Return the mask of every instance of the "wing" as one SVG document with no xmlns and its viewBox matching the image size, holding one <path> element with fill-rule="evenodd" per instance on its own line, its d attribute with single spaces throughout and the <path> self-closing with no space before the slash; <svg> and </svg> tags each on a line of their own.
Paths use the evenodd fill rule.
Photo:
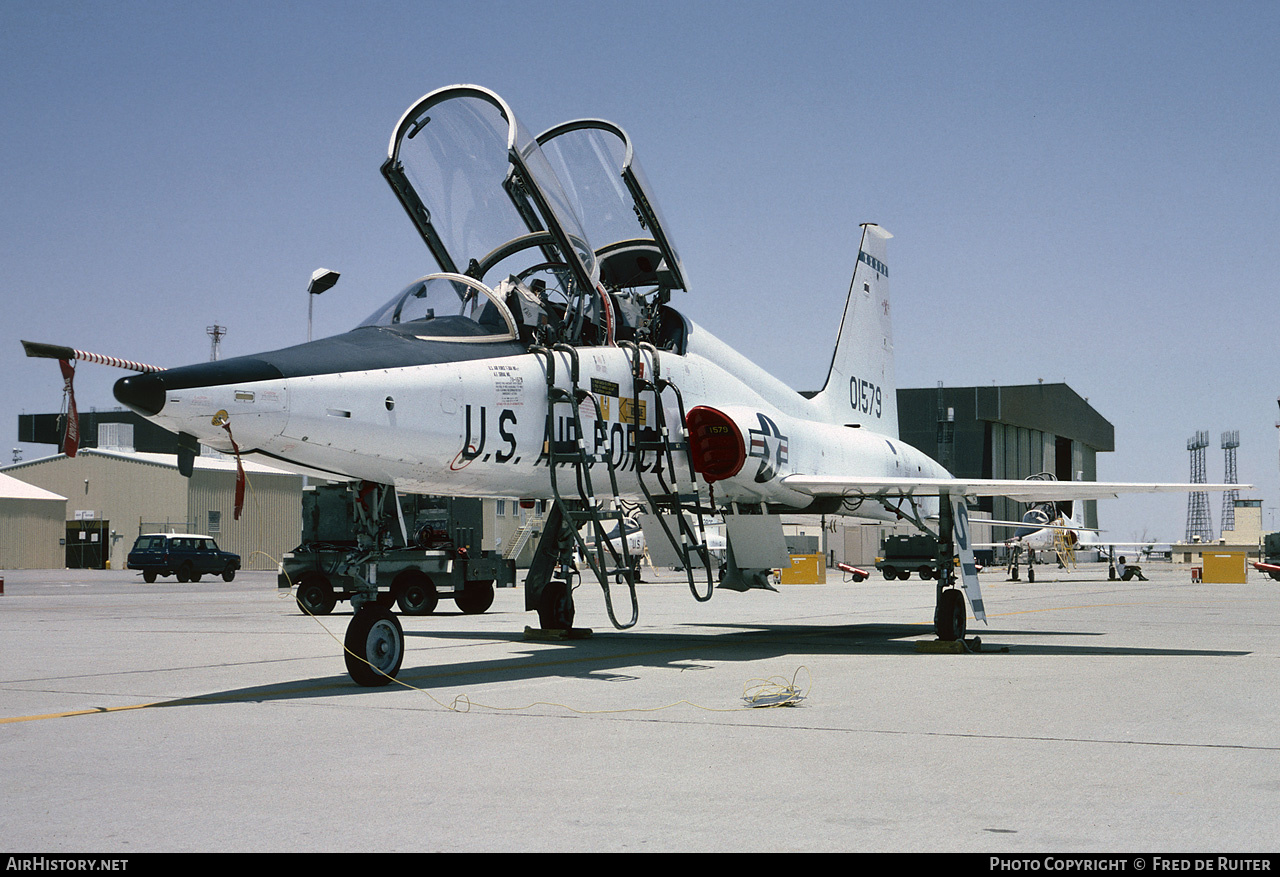
<svg viewBox="0 0 1280 877">
<path fill-rule="evenodd" d="M 1254 486 L 1246 484 L 1142 483 L 1124 482 L 1080 482 L 1004 479 L 878 478 L 876 477 L 791 475 L 781 479 L 785 487 L 813 497 L 885 498 L 963 496 L 969 498 L 1001 496 L 1025 503 L 1103 499 L 1129 494 L 1154 493 L 1188 493 L 1202 491 L 1249 490 Z"/>
</svg>

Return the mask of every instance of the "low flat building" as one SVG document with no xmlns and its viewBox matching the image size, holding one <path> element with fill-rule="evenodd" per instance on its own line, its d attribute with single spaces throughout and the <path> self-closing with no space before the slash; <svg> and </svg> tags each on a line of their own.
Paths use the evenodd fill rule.
<svg viewBox="0 0 1280 877">
<path fill-rule="evenodd" d="M 4 474 L 0 473 L 0 569 L 43 569 L 61 567 L 62 563 L 67 501 L 65 497 Z"/>
<path fill-rule="evenodd" d="M 91 448 L 81 450 L 73 459 L 60 454 L 3 467 L 0 473 L 63 497 L 64 556 L 49 564 L 53 567 L 124 568 L 127 552 L 141 532 L 194 532 L 212 535 L 222 549 L 241 555 L 243 569 L 273 570 L 282 554 L 296 546 L 300 538 L 303 477 L 254 463 L 244 463 L 247 481 L 244 509 L 240 520 L 234 520 L 236 465 L 233 458 L 198 456 L 190 479 L 179 474 L 176 455 Z"/>
</svg>

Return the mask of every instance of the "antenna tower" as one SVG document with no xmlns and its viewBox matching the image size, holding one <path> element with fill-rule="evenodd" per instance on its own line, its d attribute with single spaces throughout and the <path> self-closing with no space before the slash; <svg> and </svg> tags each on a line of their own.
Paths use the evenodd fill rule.
<svg viewBox="0 0 1280 877">
<path fill-rule="evenodd" d="M 211 338 L 211 346 L 210 361 L 217 361 L 219 358 L 219 350 L 221 338 L 226 334 L 226 328 L 218 324 L 215 324 L 206 328 L 207 333 Z"/>
<path fill-rule="evenodd" d="M 1231 484 L 1238 484 L 1237 465 L 1237 449 L 1239 445 L 1239 430 L 1233 430 L 1221 433 L 1221 446 L 1225 453 L 1224 474 L 1224 483 Z M 1234 511 L 1235 503 L 1238 498 L 1238 490 L 1224 491 L 1221 521 L 1221 532 L 1235 529 Z"/>
<path fill-rule="evenodd" d="M 1200 491 L 1189 494 L 1188 501 L 1187 522 L 1185 542 L 1190 543 L 1194 541 L 1209 542 L 1213 541 L 1213 532 L 1207 492 Z M 1187 441 L 1187 449 L 1190 453 L 1190 483 L 1201 484 L 1206 483 L 1206 449 L 1209 444 L 1209 433 L 1205 431 L 1199 431 Z"/>
</svg>

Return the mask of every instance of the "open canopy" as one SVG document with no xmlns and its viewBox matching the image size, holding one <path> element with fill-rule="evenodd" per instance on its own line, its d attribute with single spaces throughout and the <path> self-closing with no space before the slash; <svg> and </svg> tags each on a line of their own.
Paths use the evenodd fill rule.
<svg viewBox="0 0 1280 877">
<path fill-rule="evenodd" d="M 659 286 L 686 289 L 682 266 L 661 222 L 660 215 L 626 132 L 611 122 L 587 119 L 564 123 L 541 134 L 536 140 L 556 173 L 593 246 L 604 282 L 611 287 Z"/>
<path fill-rule="evenodd" d="M 666 289 L 685 288 L 682 271 L 624 130 L 605 121 L 582 120 L 558 126 L 533 139 L 498 95 L 479 86 L 457 85 L 431 92 L 409 108 L 396 126 L 382 171 L 444 272 L 466 274 L 491 286 L 512 274 L 526 281 L 540 274 L 571 297 L 600 285 L 613 290 L 650 286 Z"/>
</svg>

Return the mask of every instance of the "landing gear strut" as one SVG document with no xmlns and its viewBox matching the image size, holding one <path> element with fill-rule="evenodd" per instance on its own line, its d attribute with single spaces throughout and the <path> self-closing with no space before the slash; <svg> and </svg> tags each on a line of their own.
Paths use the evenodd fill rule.
<svg viewBox="0 0 1280 877">
<path fill-rule="evenodd" d="M 938 639 L 947 642 L 963 641 L 967 628 L 968 608 L 965 594 L 957 577 L 957 572 L 964 572 L 966 587 L 971 589 L 969 599 L 973 600 L 976 617 L 983 619 L 981 599 L 977 592 L 976 573 L 969 536 L 967 514 L 962 501 L 944 495 L 940 503 L 937 568 L 937 593 L 934 621 Z"/>
<path fill-rule="evenodd" d="M 574 613 L 572 579 L 576 574 L 573 560 L 574 536 L 571 523 L 564 514 L 561 503 L 557 502 L 552 506 L 525 581 L 526 610 L 537 610 L 540 628 L 545 631 L 572 631 Z"/>
</svg>

